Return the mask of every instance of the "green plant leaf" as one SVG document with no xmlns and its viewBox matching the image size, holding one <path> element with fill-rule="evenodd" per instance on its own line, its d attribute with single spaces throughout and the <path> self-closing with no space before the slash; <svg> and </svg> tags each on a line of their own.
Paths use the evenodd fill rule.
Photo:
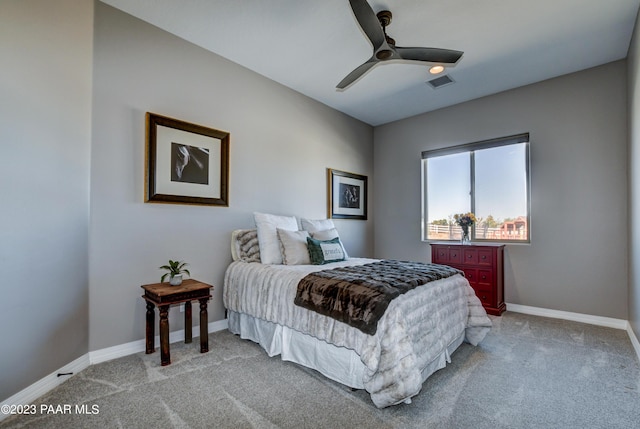
<svg viewBox="0 0 640 429">
<path fill-rule="evenodd" d="M 188 266 L 188 263 L 177 260 L 169 260 L 169 264 L 158 267 L 169 272 L 165 273 L 161 278 L 161 282 L 163 282 L 167 275 L 171 275 L 169 276 L 172 277 L 178 274 L 185 273 L 190 276 L 190 271 L 184 268 L 184 267 Z"/>
</svg>

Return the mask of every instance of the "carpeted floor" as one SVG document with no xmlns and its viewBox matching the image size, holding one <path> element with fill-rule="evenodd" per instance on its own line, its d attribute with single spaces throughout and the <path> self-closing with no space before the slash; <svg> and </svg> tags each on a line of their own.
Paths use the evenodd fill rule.
<svg viewBox="0 0 640 429">
<path fill-rule="evenodd" d="M 11 417 L 0 423 L 1 428 L 368 428 L 608 428 L 640 428 L 640 370 L 635 353 L 625 331 L 507 312 L 501 317 L 495 317 L 493 330 L 477 348 L 464 343 L 452 356 L 452 363 L 426 381 L 421 392 L 411 403 L 379 410 L 373 406 L 366 391 L 353 391 L 299 366 L 268 357 L 260 347 L 224 331 L 210 334 L 210 353 L 200 354 L 197 338 L 192 344 L 171 344 L 172 364 L 166 367 L 159 366 L 159 351 L 150 355 L 140 353 L 89 367 L 35 402 L 38 411 L 35 415 Z M 93 414 L 77 414 L 76 405 Z M 72 411 L 65 414 L 65 405 Z"/>
</svg>

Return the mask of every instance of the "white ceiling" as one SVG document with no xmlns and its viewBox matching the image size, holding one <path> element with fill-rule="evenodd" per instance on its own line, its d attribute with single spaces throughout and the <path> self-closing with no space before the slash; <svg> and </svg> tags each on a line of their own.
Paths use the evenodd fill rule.
<svg viewBox="0 0 640 429">
<path fill-rule="evenodd" d="M 431 78 L 426 64 L 403 62 L 378 65 L 345 91 L 334 88 L 345 76 L 371 56 L 372 47 L 357 23 L 347 0 L 101 0 L 113 6 L 347 114 L 375 126 L 476 98 L 621 59 L 626 57 L 640 0 L 368 0 L 375 13 L 386 8 L 394 14 L 387 32 L 399 46 L 425 46 L 465 51 L 460 61 L 445 72 L 456 82 L 434 90 L 425 82 Z"/>
</svg>

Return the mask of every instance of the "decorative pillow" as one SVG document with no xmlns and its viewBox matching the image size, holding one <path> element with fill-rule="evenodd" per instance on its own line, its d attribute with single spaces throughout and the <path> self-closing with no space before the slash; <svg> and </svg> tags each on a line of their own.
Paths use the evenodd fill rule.
<svg viewBox="0 0 640 429">
<path fill-rule="evenodd" d="M 311 233 L 319 231 L 334 229 L 335 227 L 332 219 L 328 219 L 314 220 L 301 218 L 300 220 L 302 229 L 307 231 Z"/>
<path fill-rule="evenodd" d="M 240 229 L 232 232 L 231 248 L 232 258 L 235 261 L 241 260 L 247 262 L 260 262 L 260 255 L 257 232 L 257 229 Z"/>
<path fill-rule="evenodd" d="M 306 240 L 309 236 L 308 231 L 290 231 L 277 228 L 278 236 L 280 240 L 283 263 L 289 265 L 307 265 L 311 264 Z"/>
<path fill-rule="evenodd" d="M 310 233 L 310 237 L 320 240 L 329 240 L 340 236 L 337 230 L 338 229 L 333 228 L 331 229 L 314 231 Z"/>
<path fill-rule="evenodd" d="M 338 237 L 329 240 L 323 241 L 308 237 L 307 240 L 309 256 L 312 264 L 319 265 L 346 260 L 345 259 L 346 255 L 344 253 L 342 245 Z"/>
<path fill-rule="evenodd" d="M 256 212 L 254 212 L 254 219 L 257 227 L 257 231 L 260 253 L 261 262 L 264 264 L 282 264 L 282 257 L 280 248 L 280 244 L 277 233 L 277 228 L 293 231 L 298 231 L 297 219 L 293 216 L 281 216 Z"/>
<path fill-rule="evenodd" d="M 333 228 L 332 229 L 315 231 L 310 233 L 311 237 L 315 239 L 323 241 L 328 240 L 335 238 L 339 238 L 339 235 L 337 229 Z M 349 257 L 344 246 L 341 241 L 340 243 L 346 260 Z"/>
</svg>

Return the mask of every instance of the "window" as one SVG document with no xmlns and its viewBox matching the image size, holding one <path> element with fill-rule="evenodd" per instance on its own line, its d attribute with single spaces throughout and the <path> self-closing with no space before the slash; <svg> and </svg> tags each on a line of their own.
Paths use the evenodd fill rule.
<svg viewBox="0 0 640 429">
<path fill-rule="evenodd" d="M 517 135 L 442 149 L 422 152 L 423 187 L 423 240 L 461 240 L 461 229 L 454 221 L 454 214 L 473 212 L 478 220 L 471 230 L 471 241 L 530 242 L 529 161 L 529 134 Z"/>
</svg>

